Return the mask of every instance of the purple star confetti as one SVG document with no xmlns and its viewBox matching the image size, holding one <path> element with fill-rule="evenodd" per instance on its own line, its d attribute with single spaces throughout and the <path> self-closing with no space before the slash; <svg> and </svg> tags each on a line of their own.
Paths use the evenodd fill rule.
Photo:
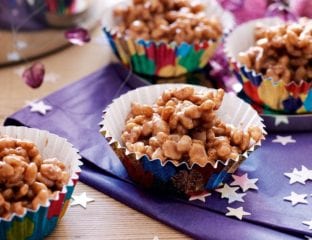
<svg viewBox="0 0 312 240">
<path fill-rule="evenodd" d="M 43 64 L 38 62 L 37 62 L 30 66 L 30 67 L 25 69 L 22 75 L 23 80 L 24 80 L 27 85 L 33 88 L 39 88 L 41 85 L 43 81 L 45 73 L 45 69 Z"/>
<path fill-rule="evenodd" d="M 77 45 L 81 46 L 90 41 L 91 39 L 88 30 L 87 30 L 83 28 L 72 28 L 74 29 L 70 29 L 65 32 L 65 38 L 71 43 L 75 45 Z"/>
</svg>

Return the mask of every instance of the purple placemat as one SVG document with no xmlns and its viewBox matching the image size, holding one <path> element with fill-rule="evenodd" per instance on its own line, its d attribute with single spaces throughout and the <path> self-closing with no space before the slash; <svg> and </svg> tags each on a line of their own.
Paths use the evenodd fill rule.
<svg viewBox="0 0 312 240">
<path fill-rule="evenodd" d="M 305 205 L 301 204 L 294 207 L 282 199 L 292 192 L 312 194 L 312 182 L 308 181 L 305 185 L 296 183 L 292 185 L 288 184 L 289 179 L 284 176 L 284 172 L 291 172 L 294 167 L 300 168 L 302 164 L 312 170 L 312 163 L 309 157 L 312 153 L 312 132 L 295 133 L 291 132 L 280 134 L 284 136 L 290 136 L 297 142 L 284 145 L 271 142 L 278 136 L 274 134 L 268 136 L 262 147 L 255 152 L 240 168 L 238 175 L 247 172 L 250 178 L 260 178 L 257 184 L 259 191 L 248 191 L 244 198 L 245 202 L 228 204 L 225 199 L 220 199 L 220 194 L 215 192 L 207 198 L 205 203 L 196 200 L 191 202 L 167 196 L 156 195 L 139 189 L 128 179 L 125 170 L 100 133 L 98 125 L 101 119 L 102 111 L 115 97 L 129 90 L 143 84 L 133 75 L 129 76 L 127 70 L 117 64 L 108 66 L 85 78 L 50 95 L 42 100 L 54 108 L 44 116 L 37 113 L 31 113 L 29 106 L 10 116 L 5 122 L 6 125 L 24 125 L 48 130 L 66 138 L 76 146 L 84 158 L 85 165 L 81 174 L 81 181 L 86 183 L 122 202 L 197 239 L 302 239 L 306 235 L 312 236 L 312 231 L 301 222 L 312 219 L 311 209 L 312 205 L 311 197 L 307 198 L 311 203 Z M 242 221 L 224 216 L 228 206 L 234 208 L 243 206 L 245 211 L 251 212 L 251 216 L 245 216 Z M 129 79 L 125 84 L 124 79 Z"/>
</svg>

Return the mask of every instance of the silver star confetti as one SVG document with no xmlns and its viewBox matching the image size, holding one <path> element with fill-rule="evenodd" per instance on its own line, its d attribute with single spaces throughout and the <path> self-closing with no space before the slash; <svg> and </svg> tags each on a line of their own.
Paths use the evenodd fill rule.
<svg viewBox="0 0 312 240">
<path fill-rule="evenodd" d="M 249 189 L 253 189 L 257 190 L 258 188 L 255 183 L 259 180 L 257 178 L 253 179 L 249 179 L 247 173 L 245 173 L 245 174 L 241 176 L 235 175 L 233 174 L 232 176 L 234 180 L 230 185 L 232 186 L 236 186 L 237 185 L 241 188 L 243 192 L 245 192 Z"/>
<path fill-rule="evenodd" d="M 79 205 L 85 208 L 86 210 L 87 204 L 88 203 L 94 201 L 94 199 L 87 197 L 86 192 L 84 192 L 78 196 L 74 195 L 75 196 L 72 196 L 73 201 L 72 202 L 70 205 L 71 206 Z"/>
<path fill-rule="evenodd" d="M 308 221 L 304 221 L 301 223 L 308 226 L 311 231 L 312 229 L 312 220 Z"/>
<path fill-rule="evenodd" d="M 189 201 L 199 200 L 203 202 L 207 201 L 206 200 L 206 196 L 207 197 L 211 195 L 211 193 L 205 192 L 203 193 L 198 195 L 194 195 L 189 198 Z"/>
<path fill-rule="evenodd" d="M 227 198 L 229 203 L 236 202 L 234 201 L 244 202 L 244 200 L 242 198 L 247 194 L 243 193 L 239 193 L 235 192 L 240 188 L 238 187 L 231 187 L 227 184 L 224 184 L 224 186 L 215 190 L 216 191 L 220 193 L 221 193 L 221 198 Z"/>
<path fill-rule="evenodd" d="M 276 115 L 275 117 L 274 115 L 275 120 L 274 124 L 276 125 L 274 126 L 277 126 L 281 124 L 281 123 L 288 124 L 289 124 L 289 121 L 287 116 L 280 115 Z"/>
<path fill-rule="evenodd" d="M 29 105 L 31 109 L 29 110 L 32 112 L 37 112 L 43 115 L 45 115 L 48 111 L 52 110 L 52 107 L 48 105 L 47 105 L 42 101 L 38 101 L 40 102 L 31 102 Z"/>
<path fill-rule="evenodd" d="M 289 201 L 293 204 L 291 205 L 294 206 L 300 203 L 305 204 L 309 203 L 308 202 L 308 201 L 304 199 L 307 197 L 307 194 L 298 194 L 295 192 L 291 192 L 291 195 L 283 198 L 284 200 Z"/>
<path fill-rule="evenodd" d="M 272 140 L 272 142 L 277 143 L 279 143 L 283 145 L 284 147 L 287 144 L 291 143 L 295 143 L 297 141 L 293 139 L 292 140 L 292 136 L 281 136 L 277 135 L 276 138 L 277 139 Z"/>
<path fill-rule="evenodd" d="M 292 184 L 298 182 L 302 184 L 305 184 L 306 179 L 297 168 L 294 168 L 293 172 L 289 173 L 284 173 L 284 175 L 290 178 L 289 183 L 290 184 Z"/>
<path fill-rule="evenodd" d="M 225 215 L 228 216 L 234 216 L 240 220 L 242 220 L 243 216 L 251 215 L 251 213 L 247 212 L 246 213 L 243 209 L 243 207 L 235 208 L 227 207 L 228 211 Z"/>
</svg>

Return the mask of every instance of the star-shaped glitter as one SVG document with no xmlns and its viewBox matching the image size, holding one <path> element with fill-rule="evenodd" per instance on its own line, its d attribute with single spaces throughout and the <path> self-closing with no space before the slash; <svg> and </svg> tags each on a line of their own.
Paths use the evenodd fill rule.
<svg viewBox="0 0 312 240">
<path fill-rule="evenodd" d="M 48 111 L 52 110 L 52 107 L 48 105 L 47 105 L 42 101 L 38 101 L 40 102 L 32 102 L 28 105 L 31 107 L 30 111 L 33 112 L 37 112 L 43 115 L 45 115 Z"/>
<path fill-rule="evenodd" d="M 277 126 L 281 124 L 281 123 L 288 124 L 289 124 L 289 121 L 287 116 L 280 115 L 276 115 L 275 117 L 274 115 L 275 120 L 274 124 L 276 125 L 274 126 Z"/>
<path fill-rule="evenodd" d="M 189 198 L 189 201 L 199 200 L 203 202 L 205 202 L 206 198 L 207 197 L 211 195 L 211 193 L 207 192 L 203 192 L 205 193 L 202 193 L 198 195 L 194 195 Z"/>
<path fill-rule="evenodd" d="M 308 202 L 308 201 L 304 199 L 307 197 L 307 194 L 298 194 L 295 192 L 291 192 L 291 195 L 283 198 L 284 200 L 289 201 L 293 204 L 291 205 L 294 206 L 300 203 L 305 204 L 309 203 Z"/>
<path fill-rule="evenodd" d="M 247 173 L 243 174 L 245 175 L 240 176 L 236 175 L 232 175 L 232 176 L 234 180 L 230 185 L 233 186 L 237 185 L 241 188 L 243 192 L 245 192 L 249 189 L 253 189 L 257 190 L 258 188 L 255 183 L 259 180 L 257 178 L 253 179 L 249 179 Z"/>
<path fill-rule="evenodd" d="M 312 170 L 309 169 L 302 165 L 301 167 L 301 171 L 299 171 L 301 176 L 302 176 L 307 180 L 312 180 Z"/>
<path fill-rule="evenodd" d="M 298 182 L 302 184 L 305 184 L 306 179 L 307 180 L 305 176 L 301 174 L 301 172 L 296 168 L 294 168 L 293 172 L 289 173 L 284 173 L 284 175 L 290 178 L 289 183 L 290 184 L 292 184 Z"/>
<path fill-rule="evenodd" d="M 225 215 L 228 216 L 234 216 L 240 220 L 242 220 L 243 216 L 251 215 L 251 213 L 247 212 L 246 213 L 243 209 L 243 207 L 235 208 L 227 207 L 228 211 Z"/>
<path fill-rule="evenodd" d="M 309 226 L 309 229 L 312 230 L 312 220 L 308 221 L 303 221 L 302 224 Z"/>
<path fill-rule="evenodd" d="M 272 141 L 272 142 L 277 143 L 279 143 L 283 145 L 284 146 L 289 143 L 294 143 L 297 141 L 293 139 L 292 140 L 292 136 L 281 136 L 277 135 L 275 140 L 274 138 Z"/>
<path fill-rule="evenodd" d="M 80 205 L 85 208 L 87 207 L 87 203 L 90 202 L 94 201 L 94 199 L 87 197 L 86 192 L 84 192 L 78 196 L 72 196 L 73 202 L 72 200 L 71 206 Z"/>
<path fill-rule="evenodd" d="M 228 198 L 228 203 L 231 203 L 236 201 L 243 202 L 245 201 L 241 198 L 243 197 L 247 194 L 243 193 L 236 193 L 236 191 L 240 188 L 238 187 L 231 187 L 227 184 L 224 184 L 224 186 L 215 190 L 216 191 L 220 193 L 221 193 L 221 198 Z"/>
</svg>

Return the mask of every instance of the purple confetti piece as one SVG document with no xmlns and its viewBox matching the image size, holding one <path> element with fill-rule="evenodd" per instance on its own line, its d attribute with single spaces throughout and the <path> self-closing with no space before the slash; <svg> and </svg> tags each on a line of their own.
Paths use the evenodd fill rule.
<svg viewBox="0 0 312 240">
<path fill-rule="evenodd" d="M 295 21 L 297 20 L 297 16 L 292 12 L 291 11 L 286 3 L 282 1 L 278 2 L 277 2 L 270 5 L 269 6 L 266 13 L 266 16 L 271 17 L 278 17 L 285 21 Z"/>
<path fill-rule="evenodd" d="M 75 45 L 77 45 L 81 46 L 90 41 L 91 39 L 88 30 L 87 30 L 83 28 L 72 28 L 74 29 L 70 29 L 65 32 L 65 38 L 71 43 Z"/>
<path fill-rule="evenodd" d="M 230 11 L 234 11 L 239 9 L 242 8 L 243 4 L 243 0 L 219 0 L 219 2 L 223 8 Z"/>
<path fill-rule="evenodd" d="M 290 8 L 294 14 L 295 13 L 298 16 L 300 16 L 312 18 L 312 1 L 310 0 L 290 0 Z"/>
<path fill-rule="evenodd" d="M 22 75 L 23 80 L 24 80 L 27 85 L 33 88 L 37 88 L 40 87 L 43 81 L 45 73 L 45 69 L 43 64 L 38 62 L 36 63 L 35 63 L 31 66 L 29 68 L 25 69 Z"/>
</svg>

